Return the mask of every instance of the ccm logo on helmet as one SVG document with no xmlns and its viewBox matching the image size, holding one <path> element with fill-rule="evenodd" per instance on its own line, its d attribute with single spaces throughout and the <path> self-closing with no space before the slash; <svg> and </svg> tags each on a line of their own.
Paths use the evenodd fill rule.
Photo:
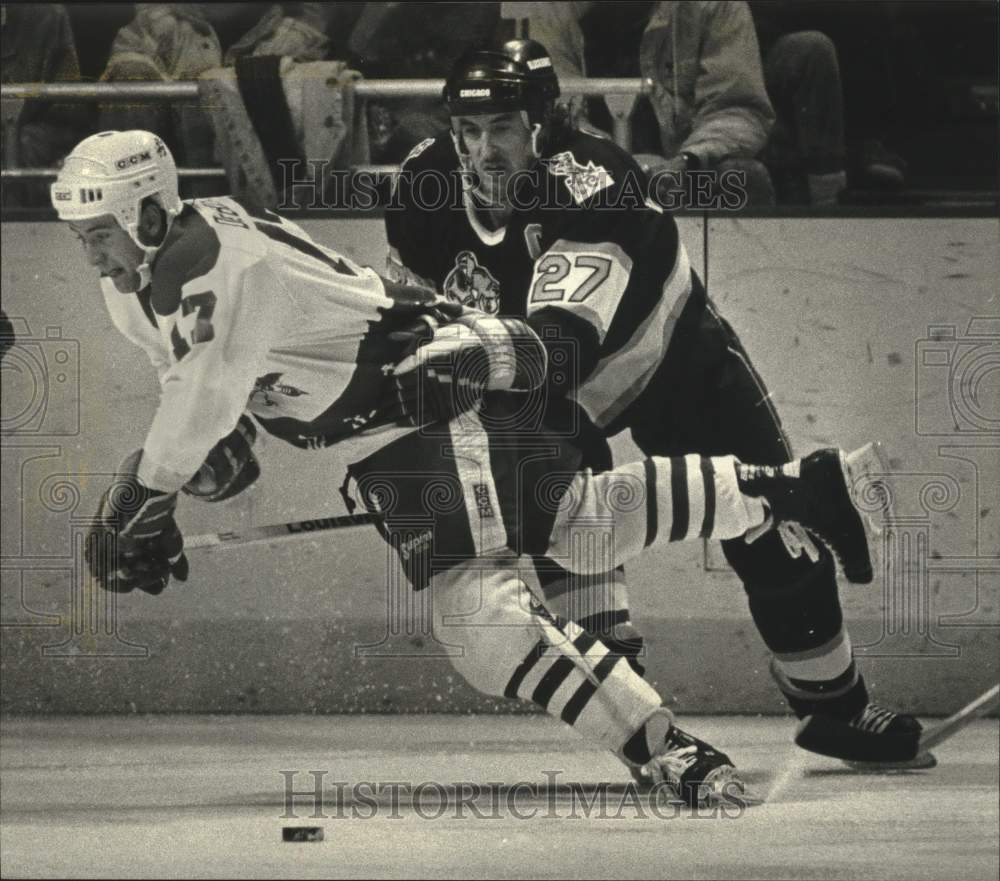
<svg viewBox="0 0 1000 881">
<path fill-rule="evenodd" d="M 137 165 L 141 163 L 151 161 L 152 157 L 150 151 L 145 150 L 115 161 L 115 167 L 119 170 L 123 170 L 128 167 Z"/>
<path fill-rule="evenodd" d="M 540 58 L 527 61 L 528 70 L 536 70 L 538 69 L 552 66 L 551 60 L 547 57 Z"/>
</svg>

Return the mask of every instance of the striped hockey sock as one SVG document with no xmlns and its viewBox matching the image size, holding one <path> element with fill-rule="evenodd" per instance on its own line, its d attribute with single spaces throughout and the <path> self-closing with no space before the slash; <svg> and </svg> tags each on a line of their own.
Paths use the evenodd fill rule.
<svg viewBox="0 0 1000 881">
<path fill-rule="evenodd" d="M 553 626 L 547 629 L 560 635 L 568 645 L 556 644 L 549 635 L 544 635 L 516 667 L 505 689 L 505 697 L 531 701 L 553 716 L 572 726 L 590 740 L 600 743 L 621 756 L 624 745 L 658 713 L 664 713 L 658 693 L 635 672 L 621 655 L 613 652 L 600 640 L 571 622 L 545 614 Z"/>
<path fill-rule="evenodd" d="M 742 494 L 737 481 L 736 461 L 734 456 L 710 457 L 692 454 L 674 457 L 652 457 L 598 474 L 585 472 L 577 476 L 567 491 L 569 498 L 554 523 L 548 556 L 572 572 L 605 572 L 632 559 L 656 543 L 686 541 L 700 538 L 733 539 L 766 521 L 766 511 L 760 499 Z"/>
</svg>

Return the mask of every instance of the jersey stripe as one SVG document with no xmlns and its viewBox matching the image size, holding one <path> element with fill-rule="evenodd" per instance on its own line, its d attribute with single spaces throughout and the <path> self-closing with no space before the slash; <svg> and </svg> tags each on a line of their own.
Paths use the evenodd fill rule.
<svg viewBox="0 0 1000 881">
<path fill-rule="evenodd" d="M 692 293 L 691 268 L 685 247 L 679 243 L 675 265 L 663 287 L 662 293 L 657 305 L 624 346 L 602 358 L 593 372 L 577 391 L 575 397 L 595 423 L 602 429 L 612 423 L 644 390 L 663 359 L 672 340 L 675 326 Z"/>
</svg>

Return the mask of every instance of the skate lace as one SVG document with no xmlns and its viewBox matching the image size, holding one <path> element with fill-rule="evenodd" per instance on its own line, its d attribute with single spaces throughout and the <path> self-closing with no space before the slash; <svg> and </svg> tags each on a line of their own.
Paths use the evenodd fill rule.
<svg viewBox="0 0 1000 881">
<path fill-rule="evenodd" d="M 656 782 L 665 780 L 675 783 L 679 783 L 684 772 L 697 762 L 698 756 L 698 748 L 696 744 L 686 746 L 670 748 L 654 756 L 652 760 L 643 767 L 643 771 Z"/>
<path fill-rule="evenodd" d="M 819 551 L 815 543 L 802 525 L 795 521 L 781 521 L 776 528 L 790 556 L 796 559 L 800 557 L 804 551 L 813 563 L 819 561 Z"/>
<path fill-rule="evenodd" d="M 866 732 L 878 734 L 883 733 L 896 717 L 897 713 L 870 702 L 851 722 L 852 726 Z"/>
</svg>

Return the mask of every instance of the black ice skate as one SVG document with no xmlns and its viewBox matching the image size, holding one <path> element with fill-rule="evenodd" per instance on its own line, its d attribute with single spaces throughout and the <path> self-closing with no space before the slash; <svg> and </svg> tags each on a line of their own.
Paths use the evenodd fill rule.
<svg viewBox="0 0 1000 881">
<path fill-rule="evenodd" d="M 868 508 L 880 508 L 888 515 L 889 495 L 865 484 L 871 475 L 885 472 L 877 444 L 869 444 L 849 454 L 833 448 L 819 450 L 802 459 L 780 466 L 761 466 L 737 464 L 738 485 L 744 494 L 761 498 L 770 509 L 767 523 L 748 534 L 748 541 L 752 541 L 773 525 L 777 527 L 790 550 L 801 552 L 794 545 L 795 525 L 800 526 L 827 545 L 839 561 L 848 580 L 854 583 L 867 584 L 872 582 L 878 529 L 864 509 L 859 505 L 855 494 L 860 491 L 873 496 L 876 503 Z"/>
<path fill-rule="evenodd" d="M 932 754 L 921 747 L 921 736 L 923 729 L 919 721 L 911 715 L 891 711 L 869 702 L 860 713 L 848 720 L 819 713 L 804 717 L 798 726 L 795 737 L 795 743 L 806 750 L 841 760 L 857 770 L 925 769 L 933 767 L 938 763 Z"/>
<path fill-rule="evenodd" d="M 667 735 L 664 747 L 652 760 L 641 767 L 632 769 L 633 777 L 642 789 L 661 783 L 667 784 L 684 803 L 691 807 L 702 807 L 725 803 L 747 806 L 760 804 L 762 799 L 748 792 L 744 783 L 729 757 L 715 748 L 672 725 Z"/>
</svg>

